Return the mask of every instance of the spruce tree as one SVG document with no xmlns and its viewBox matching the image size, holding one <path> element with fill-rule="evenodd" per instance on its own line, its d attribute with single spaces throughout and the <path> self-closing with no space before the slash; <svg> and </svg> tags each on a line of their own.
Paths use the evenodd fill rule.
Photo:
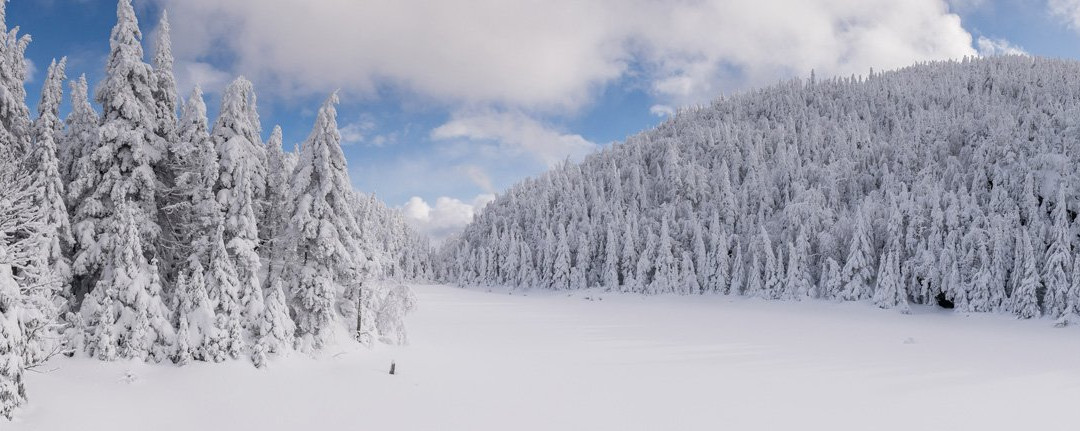
<svg viewBox="0 0 1080 431">
<path fill-rule="evenodd" d="M 873 265 L 871 253 L 873 249 L 871 237 L 871 230 L 864 210 L 861 205 L 855 215 L 854 230 L 848 255 L 842 270 L 841 275 L 844 286 L 840 298 L 846 300 L 859 300 L 869 298 L 870 294 L 870 285 L 873 275 Z"/>
<path fill-rule="evenodd" d="M 256 97 L 251 83 L 242 77 L 232 82 L 227 88 L 222 98 L 221 112 L 210 135 L 218 151 L 219 171 L 214 191 L 224 216 L 223 239 L 237 272 L 239 282 L 237 286 L 244 328 L 254 333 L 263 308 L 262 285 L 258 277 L 262 262 L 257 250 L 259 246 L 258 218 L 262 212 L 261 203 L 265 195 L 266 177 L 265 152 L 259 136 L 260 128 L 256 105 Z"/>
<path fill-rule="evenodd" d="M 67 304 L 58 300 L 61 296 L 70 299 L 67 290 L 71 276 L 69 257 L 73 240 L 66 206 L 64 200 L 64 184 L 59 172 L 57 157 L 57 139 L 60 134 L 59 105 L 62 97 L 62 85 L 66 60 L 62 59 L 58 64 L 55 59 L 49 67 L 39 108 L 39 116 L 33 124 L 34 137 L 30 157 L 30 173 L 33 186 L 33 205 L 37 207 L 34 239 L 36 243 L 28 266 L 32 268 L 22 278 L 28 288 L 24 289 L 25 301 L 28 305 L 23 312 L 22 323 L 27 347 L 24 353 L 24 360 L 27 366 L 42 363 L 57 350 L 59 338 L 55 332 L 59 316 L 66 310 Z"/>
<path fill-rule="evenodd" d="M 1018 273 L 1018 283 L 1010 299 L 1012 312 L 1021 318 L 1030 318 L 1037 317 L 1042 314 L 1039 306 L 1037 293 L 1041 283 L 1030 238 L 1026 231 L 1021 231 L 1019 248 L 1023 251 Z"/>
<path fill-rule="evenodd" d="M 105 268 L 122 266 L 122 262 L 108 262 L 112 258 L 123 256 L 126 251 L 113 250 L 118 244 L 130 245 L 130 240 L 113 238 L 121 217 L 129 217 L 138 229 L 139 237 L 137 253 L 145 259 L 158 256 L 157 243 L 160 233 L 157 214 L 158 180 L 153 167 L 163 158 L 164 143 L 154 132 L 156 124 L 155 103 L 152 95 L 155 82 L 152 68 L 143 61 L 142 36 L 130 0 L 118 0 L 117 23 L 112 31 L 105 79 L 98 88 L 96 98 L 102 107 L 101 142 L 93 151 L 83 154 L 70 197 L 74 197 L 73 226 L 76 248 L 73 266 L 78 292 L 86 292 L 111 275 L 104 273 Z M 120 216 L 118 206 L 122 203 L 127 205 L 129 214 Z M 150 270 L 148 265 L 137 265 L 127 269 L 138 271 Z M 149 280 L 151 273 L 138 273 L 130 276 Z"/>
<path fill-rule="evenodd" d="M 292 195 L 293 201 L 288 234 L 292 256 L 290 262 L 296 274 L 291 283 L 298 336 L 304 339 L 306 347 L 321 348 L 332 335 L 331 324 L 335 311 L 334 305 L 337 297 L 349 289 L 356 289 L 362 273 L 357 262 L 367 261 L 355 240 L 360 237 L 358 225 L 350 206 L 352 192 L 341 147 L 341 137 L 337 125 L 337 95 L 333 94 L 319 110 L 313 130 L 302 148 L 300 161 L 292 177 Z M 358 310 L 362 315 L 373 310 Z"/>
<path fill-rule="evenodd" d="M 89 354 L 104 360 L 128 359 L 163 360 L 172 350 L 175 334 L 169 319 L 169 315 L 161 296 L 161 287 L 155 261 L 147 261 L 143 253 L 142 241 L 136 220 L 139 211 L 134 204 L 123 202 L 117 206 L 117 223 L 113 224 L 109 234 L 113 242 L 104 261 L 101 276 L 81 307 L 84 342 Z"/>
<path fill-rule="evenodd" d="M 61 175 L 67 187 L 66 205 L 72 209 L 91 191 L 91 187 L 96 184 L 99 173 L 88 155 L 96 151 L 100 144 L 100 138 L 98 127 L 100 121 L 97 113 L 89 102 L 88 87 L 85 75 L 81 75 L 79 79 L 70 83 L 71 95 L 71 111 L 65 120 L 65 130 L 61 140 L 60 151 L 60 167 Z"/>
<path fill-rule="evenodd" d="M 1054 318 L 1060 317 L 1066 312 L 1067 298 L 1070 283 L 1068 279 L 1068 273 L 1071 269 L 1072 263 L 1072 257 L 1070 249 L 1071 240 L 1076 234 L 1071 228 L 1066 217 L 1066 210 L 1064 185 L 1058 186 L 1058 194 L 1052 214 L 1052 219 L 1050 243 L 1043 260 L 1042 279 L 1045 290 L 1043 301 L 1044 314 Z"/>
</svg>

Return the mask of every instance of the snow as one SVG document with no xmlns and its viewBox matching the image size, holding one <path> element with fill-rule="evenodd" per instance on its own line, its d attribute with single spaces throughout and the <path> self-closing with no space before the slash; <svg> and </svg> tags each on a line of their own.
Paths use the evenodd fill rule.
<svg viewBox="0 0 1080 431">
<path fill-rule="evenodd" d="M 27 373 L 30 401 L 5 428 L 13 431 L 80 429 L 143 430 L 242 429 L 516 430 L 873 429 L 1031 429 L 1060 427 L 1080 396 L 1080 332 L 1075 328 L 1055 329 L 1047 319 L 1019 320 L 1003 314 L 964 314 L 913 304 L 911 315 L 877 309 L 868 303 L 790 302 L 719 296 L 646 296 L 579 291 L 572 293 L 463 289 L 445 286 L 415 286 L 419 307 L 408 319 L 411 346 L 327 351 L 317 360 L 297 353 L 256 370 L 247 360 L 185 366 L 72 359 L 53 360 L 45 373 Z M 388 375 L 391 360 L 397 362 L 397 375 Z"/>
</svg>

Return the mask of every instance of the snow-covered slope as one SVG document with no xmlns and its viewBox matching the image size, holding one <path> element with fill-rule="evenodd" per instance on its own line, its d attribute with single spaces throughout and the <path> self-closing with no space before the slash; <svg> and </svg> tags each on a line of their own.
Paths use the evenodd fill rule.
<svg viewBox="0 0 1080 431">
<path fill-rule="evenodd" d="M 408 430 L 763 430 L 1064 429 L 1080 395 L 1080 331 L 1074 328 L 1050 329 L 1046 320 L 1019 321 L 1003 315 L 952 313 L 915 305 L 911 316 L 879 310 L 862 304 L 825 302 L 793 303 L 709 295 L 704 297 L 615 295 L 585 291 L 573 293 L 468 290 L 442 286 L 416 286 L 421 308 L 408 318 L 412 345 L 364 351 L 328 351 L 317 361 L 296 354 L 259 370 L 239 361 L 216 365 L 197 363 L 185 367 L 79 359 L 52 362 L 53 369 L 27 375 L 35 397 L 4 430 L 185 430 L 201 429 L 318 430 L 349 429 Z M 397 375 L 387 374 L 391 360 L 397 360 Z"/>
<path fill-rule="evenodd" d="M 1023 317 L 1046 315 L 1055 318 L 1080 312 L 1080 265 L 1076 213 L 1080 205 L 1080 62 L 1021 56 L 1007 56 L 923 64 L 866 77 L 794 81 L 717 100 L 709 106 L 683 112 L 661 125 L 585 159 L 516 185 L 486 207 L 464 233 L 445 250 L 443 277 L 464 284 L 509 284 L 568 290 L 599 286 L 612 290 L 651 293 L 726 293 L 777 299 L 819 298 L 872 301 L 885 308 L 934 303 L 939 296 L 965 311 L 1004 311 Z"/>
</svg>

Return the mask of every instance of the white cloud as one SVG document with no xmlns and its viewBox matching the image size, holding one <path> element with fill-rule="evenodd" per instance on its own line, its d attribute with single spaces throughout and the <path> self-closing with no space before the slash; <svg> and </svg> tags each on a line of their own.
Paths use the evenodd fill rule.
<svg viewBox="0 0 1080 431">
<path fill-rule="evenodd" d="M 1052 15 L 1062 20 L 1072 28 L 1076 30 L 1080 31 L 1080 0 L 1048 0 L 1048 7 Z"/>
<path fill-rule="evenodd" d="M 36 78 L 38 72 L 38 68 L 35 63 L 30 58 L 26 58 L 26 73 L 24 81 L 24 84 L 34 82 Z"/>
<path fill-rule="evenodd" d="M 363 116 L 356 121 L 348 123 L 338 128 L 341 135 L 343 145 L 351 145 L 363 143 L 367 140 L 367 135 L 376 128 L 376 123 L 368 116 Z M 382 146 L 380 144 L 375 146 Z"/>
<path fill-rule="evenodd" d="M 524 153 L 549 166 L 553 166 L 566 158 L 577 159 L 595 150 L 597 145 L 576 134 L 566 134 L 520 113 L 481 111 L 456 115 L 452 120 L 432 130 L 431 137 L 436 140 L 452 140 L 463 139 L 473 141 L 490 141 L 498 144 L 498 149 L 513 155 Z"/>
<path fill-rule="evenodd" d="M 1028 53 L 1021 47 L 1015 45 L 1004 39 L 992 39 L 980 36 L 977 41 L 978 54 L 982 56 L 1005 55 L 1027 55 Z"/>
<path fill-rule="evenodd" d="M 473 165 L 468 165 L 461 167 L 465 174 L 473 183 L 482 188 L 485 192 L 492 193 L 495 191 L 492 181 L 488 174 L 480 167 Z"/>
<path fill-rule="evenodd" d="M 195 85 L 199 85 L 204 92 L 211 93 L 218 93 L 223 90 L 228 83 L 235 78 L 228 72 L 216 68 L 209 63 L 196 61 L 178 60 L 174 67 L 177 81 L 178 89 L 182 95 L 186 96 L 194 87 Z"/>
<path fill-rule="evenodd" d="M 669 117 L 675 115 L 675 109 L 670 106 L 665 105 L 661 104 L 657 104 L 650 107 L 649 111 L 652 114 L 659 117 Z"/>
<path fill-rule="evenodd" d="M 155 0 L 170 8 L 176 56 L 189 61 L 228 54 L 235 57 L 233 74 L 246 74 L 262 86 L 275 85 L 275 92 L 324 93 L 334 89 L 371 94 L 385 84 L 448 106 L 495 106 L 539 112 L 563 112 L 589 105 L 602 87 L 629 76 L 644 80 L 661 103 L 678 106 L 710 100 L 720 91 L 767 83 L 791 75 L 804 76 L 813 68 L 819 75 L 865 73 L 871 66 L 880 70 L 906 65 L 919 60 L 950 58 L 975 54 L 972 38 L 949 8 L 978 3 L 971 0 L 691 0 L 668 2 L 649 0 L 468 0 L 446 1 L 420 0 Z M 1054 4 L 1076 4 L 1066 0 L 1050 0 Z"/>
<path fill-rule="evenodd" d="M 466 225 L 472 221 L 474 215 L 495 198 L 494 194 L 482 194 L 477 196 L 469 204 L 457 199 L 446 197 L 437 198 L 434 207 L 418 196 L 410 198 L 402 208 L 404 214 L 409 224 L 420 232 L 426 234 L 437 244 L 453 234 L 460 232 Z"/>
</svg>

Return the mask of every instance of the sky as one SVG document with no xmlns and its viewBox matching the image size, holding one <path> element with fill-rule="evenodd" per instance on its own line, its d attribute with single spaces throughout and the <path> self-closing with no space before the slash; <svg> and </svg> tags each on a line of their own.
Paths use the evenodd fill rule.
<svg viewBox="0 0 1080 431">
<path fill-rule="evenodd" d="M 1080 59 L 1080 0 L 440 0 L 134 0 L 149 60 L 162 11 L 168 11 L 180 91 L 185 97 L 197 83 L 206 91 L 212 118 L 222 89 L 238 75 L 255 82 L 264 138 L 276 124 L 283 127 L 286 145 L 303 143 L 310 131 L 316 109 L 333 90 L 340 90 L 339 122 L 353 186 L 402 209 L 413 225 L 437 240 L 461 229 L 481 206 L 518 181 L 539 174 L 565 160 L 575 160 L 656 125 L 681 108 L 707 103 L 716 97 L 796 77 L 862 74 L 905 66 L 920 61 L 1011 53 Z M 67 56 L 70 79 L 85 73 L 92 86 L 101 80 L 117 3 L 111 0 L 13 0 L 8 3 L 7 23 L 34 38 L 26 53 L 33 66 L 27 87 L 31 109 L 36 106 L 45 69 L 53 58 Z"/>
</svg>

